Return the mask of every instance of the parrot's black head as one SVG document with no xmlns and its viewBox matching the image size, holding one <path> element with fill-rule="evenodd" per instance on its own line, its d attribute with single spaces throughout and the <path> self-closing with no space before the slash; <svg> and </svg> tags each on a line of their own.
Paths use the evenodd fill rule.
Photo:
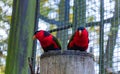
<svg viewBox="0 0 120 74">
<path fill-rule="evenodd" d="M 77 31 L 78 30 L 84 30 L 86 28 L 82 27 L 78 27 Z"/>
<path fill-rule="evenodd" d="M 34 34 L 34 35 L 38 33 L 40 31 L 36 31 Z"/>
</svg>

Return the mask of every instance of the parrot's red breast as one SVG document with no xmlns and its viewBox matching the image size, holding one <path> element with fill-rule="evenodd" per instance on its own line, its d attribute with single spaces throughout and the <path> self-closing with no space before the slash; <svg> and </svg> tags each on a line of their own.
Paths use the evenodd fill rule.
<svg viewBox="0 0 120 74">
<path fill-rule="evenodd" d="M 84 28 L 85 29 L 81 30 L 81 35 L 79 35 L 79 30 L 76 31 L 69 42 L 67 47 L 69 48 L 67 49 L 74 50 L 79 50 L 83 51 L 87 50 L 89 41 L 88 35 L 88 31 Z"/>
</svg>

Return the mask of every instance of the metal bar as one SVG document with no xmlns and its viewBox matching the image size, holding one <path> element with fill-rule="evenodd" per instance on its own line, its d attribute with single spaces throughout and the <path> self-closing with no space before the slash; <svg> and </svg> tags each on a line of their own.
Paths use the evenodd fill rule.
<svg viewBox="0 0 120 74">
<path fill-rule="evenodd" d="M 65 14 L 64 18 L 65 22 L 69 22 L 69 16 L 70 6 L 69 2 L 70 4 L 70 0 L 65 0 Z"/>
<path fill-rule="evenodd" d="M 68 25 L 64 26 L 54 29 L 47 31 L 51 33 L 52 33 L 52 32 L 64 30 L 72 27 L 72 25 Z"/>
<path fill-rule="evenodd" d="M 68 25 L 69 21 L 69 17 L 70 7 L 70 0 L 65 0 L 64 5 L 65 5 L 65 9 L 64 12 L 65 10 L 64 15 L 64 24 L 62 25 Z M 63 33 L 64 38 L 61 39 L 65 42 L 62 43 L 62 49 L 66 49 L 68 47 L 66 46 L 68 39 L 68 29 L 66 29 L 62 31 Z"/>
<path fill-rule="evenodd" d="M 32 62 L 33 71 L 35 74 L 35 66 L 36 56 L 36 52 L 37 40 L 35 40 L 34 39 L 33 44 L 32 56 L 31 60 L 32 59 L 31 63 Z M 34 33 L 38 28 L 38 24 L 39 16 L 38 18 L 39 9 L 39 5 L 40 1 L 38 0 L 36 0 L 36 9 L 35 16 L 35 20 Z"/>
<path fill-rule="evenodd" d="M 100 52 L 99 59 L 99 74 L 104 74 L 104 0 L 100 0 L 100 36 L 99 41 L 100 45 L 99 54 Z"/>
<path fill-rule="evenodd" d="M 45 16 L 39 14 L 39 18 L 43 20 L 48 23 L 58 25 L 56 26 L 60 26 L 64 24 L 64 22 L 59 21 L 52 19 L 48 19 L 47 17 L 43 17 Z M 92 25 L 96 26 L 100 25 L 100 21 L 96 22 L 90 22 L 85 24 L 86 26 L 87 27 L 94 26 Z M 113 20 L 117 19 L 118 18 L 114 16 L 110 18 L 104 20 L 104 23 L 109 23 Z M 66 23 L 69 25 L 74 25 L 71 23 Z M 78 23 L 73 23 L 76 24 Z M 74 19 L 76 19 L 75 17 Z"/>
<path fill-rule="evenodd" d="M 74 32 L 77 26 L 78 23 L 77 20 L 78 13 L 77 15 L 78 9 L 78 4 L 77 0 L 74 0 L 74 4 L 73 11 L 73 18 L 72 31 Z"/>
</svg>

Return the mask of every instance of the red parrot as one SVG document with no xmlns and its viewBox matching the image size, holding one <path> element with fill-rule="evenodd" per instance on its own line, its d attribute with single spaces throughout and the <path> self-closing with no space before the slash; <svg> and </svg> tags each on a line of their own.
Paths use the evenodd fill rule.
<svg viewBox="0 0 120 74">
<path fill-rule="evenodd" d="M 41 46 L 45 52 L 47 52 L 51 50 L 61 50 L 61 46 L 59 42 L 56 37 L 53 36 L 53 35 L 46 31 L 42 30 L 38 31 L 37 30 L 34 34 L 33 39 L 38 39 L 41 45 Z"/>
<path fill-rule="evenodd" d="M 74 33 L 70 39 L 70 40 L 67 46 L 68 50 L 75 50 L 86 51 L 88 47 L 89 42 L 88 33 L 88 32 L 85 27 L 79 27 L 75 33 Z"/>
</svg>

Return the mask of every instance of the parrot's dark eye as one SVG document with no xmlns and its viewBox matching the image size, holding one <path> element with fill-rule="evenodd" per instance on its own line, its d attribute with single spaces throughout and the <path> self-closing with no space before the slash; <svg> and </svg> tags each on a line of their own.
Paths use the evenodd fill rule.
<svg viewBox="0 0 120 74">
<path fill-rule="evenodd" d="M 40 31 L 36 31 L 34 34 L 34 35 L 38 33 Z"/>
<path fill-rule="evenodd" d="M 82 27 L 80 27 L 76 30 L 84 30 L 86 28 Z"/>
</svg>

